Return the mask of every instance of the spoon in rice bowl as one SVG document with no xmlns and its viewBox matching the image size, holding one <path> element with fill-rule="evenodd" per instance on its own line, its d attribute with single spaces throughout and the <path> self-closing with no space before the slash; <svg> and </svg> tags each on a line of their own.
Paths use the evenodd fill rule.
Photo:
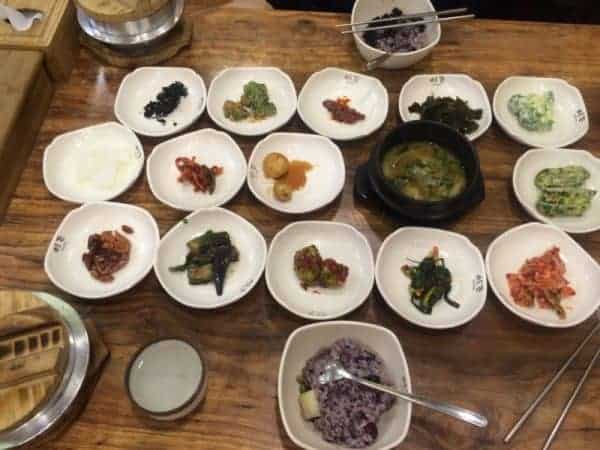
<svg viewBox="0 0 600 450">
<path fill-rule="evenodd" d="M 464 408 L 444 403 L 432 401 L 418 396 L 396 390 L 390 387 L 373 382 L 354 376 L 349 372 L 338 362 L 331 362 L 325 366 L 323 373 L 319 377 L 319 384 L 326 384 L 343 379 L 347 379 L 355 382 L 372 389 L 387 393 L 402 399 L 437 411 L 481 428 L 485 428 L 488 423 L 487 418 L 477 413 Z"/>
</svg>

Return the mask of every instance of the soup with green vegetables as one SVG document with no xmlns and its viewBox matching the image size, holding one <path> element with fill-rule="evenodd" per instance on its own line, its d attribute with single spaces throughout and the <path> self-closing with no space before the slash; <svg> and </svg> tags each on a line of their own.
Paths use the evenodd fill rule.
<svg viewBox="0 0 600 450">
<path fill-rule="evenodd" d="M 432 142 L 416 141 L 398 145 L 389 150 L 383 157 L 382 169 L 384 178 L 391 187 L 400 194 L 415 200 L 424 201 L 439 201 L 454 198 L 463 192 L 466 186 L 466 177 L 464 168 L 458 158 L 446 149 Z"/>
</svg>

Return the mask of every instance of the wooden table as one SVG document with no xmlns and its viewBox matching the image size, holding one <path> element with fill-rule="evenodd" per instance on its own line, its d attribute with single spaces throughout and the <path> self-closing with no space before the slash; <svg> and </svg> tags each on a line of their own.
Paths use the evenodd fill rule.
<svg viewBox="0 0 600 450">
<path fill-rule="evenodd" d="M 103 302 L 77 302 L 78 310 L 94 319 L 113 355 L 82 415 L 47 449 L 192 449 L 294 449 L 280 422 L 276 394 L 278 364 L 285 340 L 294 329 L 306 323 L 275 304 L 262 280 L 241 302 L 217 311 L 193 311 L 169 299 L 152 273 L 130 292 Z M 593 324 L 591 320 L 572 330 L 548 330 L 527 323 L 507 311 L 491 293 L 482 313 L 470 325 L 441 333 L 413 327 L 393 313 L 375 293 L 365 304 L 346 319 L 382 324 L 397 333 L 406 351 L 415 392 L 483 411 L 490 419 L 490 427 L 482 431 L 415 407 L 410 432 L 402 449 L 538 449 L 594 350 L 592 345 L 584 352 L 510 446 L 500 443 L 506 430 Z M 442 41 L 430 57 L 409 70 L 376 72 L 390 92 L 390 114 L 383 129 L 366 140 L 341 145 L 347 163 L 347 182 L 342 196 L 325 209 L 301 218 L 283 216 L 261 205 L 245 188 L 226 206 L 256 224 L 268 240 L 288 222 L 304 218 L 341 221 L 358 227 L 367 237 L 376 253 L 382 240 L 402 223 L 393 222 L 382 210 L 370 210 L 352 196 L 354 169 L 367 159 L 372 146 L 397 123 L 397 98 L 402 85 L 412 74 L 465 72 L 483 83 L 491 97 L 500 80 L 514 74 L 564 77 L 582 90 L 593 126 L 588 135 L 574 147 L 600 151 L 600 27 L 481 21 L 444 26 Z M 102 67 L 83 50 L 70 81 L 58 88 L 34 150 L 0 230 L 0 286 L 56 291 L 43 271 L 42 262 L 49 240 L 65 214 L 75 206 L 53 198 L 44 187 L 41 170 L 44 147 L 59 133 L 113 119 L 113 101 L 124 70 Z M 359 71 L 363 64 L 350 38 L 341 38 L 333 26 L 349 18 L 341 15 L 235 10 L 202 11 L 190 6 L 186 12 L 195 22 L 194 45 L 170 63 L 194 68 L 209 82 L 222 67 L 241 65 L 270 65 L 284 68 L 299 89 L 311 73 L 330 64 Z M 210 366 L 208 397 L 202 408 L 184 421 L 173 424 L 156 424 L 134 414 L 122 382 L 127 362 L 138 347 L 157 336 L 183 334 L 196 339 L 205 350 Z M 468 235 L 484 252 L 494 237 L 511 227 L 531 220 L 515 199 L 510 183 L 513 164 L 526 148 L 510 140 L 495 124 L 478 142 L 488 196 L 478 208 L 446 228 Z M 600 368 L 596 368 L 559 434 L 554 449 L 578 450 L 598 448 L 600 437 Z M 159 203 L 151 194 L 144 176 L 118 200 L 146 207 L 157 219 L 163 234 L 184 215 Z M 596 258 L 600 257 L 600 232 L 577 238 Z M 258 139 L 235 137 L 247 156 Z M 298 116 L 284 130 L 307 131 Z M 213 126 L 205 114 L 193 129 Z M 161 140 L 142 139 L 147 153 Z"/>
</svg>

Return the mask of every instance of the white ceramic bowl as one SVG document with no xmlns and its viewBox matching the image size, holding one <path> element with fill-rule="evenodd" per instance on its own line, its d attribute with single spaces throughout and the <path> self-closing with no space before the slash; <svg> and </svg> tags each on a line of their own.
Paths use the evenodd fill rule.
<svg viewBox="0 0 600 450">
<path fill-rule="evenodd" d="M 311 75 L 300 92 L 298 103 L 298 113 L 305 124 L 315 132 L 329 138 L 342 141 L 356 139 L 370 135 L 383 125 L 387 117 L 389 105 L 389 101 L 387 89 L 377 78 L 337 68 L 326 68 Z M 332 119 L 330 113 L 323 105 L 323 101 L 328 99 L 335 100 L 340 97 L 347 97 L 351 99 L 349 106 L 364 114 L 366 118 L 353 124 L 340 123 Z"/>
<path fill-rule="evenodd" d="M 208 114 L 215 123 L 226 130 L 239 135 L 250 136 L 258 136 L 266 134 L 286 124 L 292 117 L 296 111 L 297 103 L 297 96 L 295 87 L 289 75 L 276 67 L 238 67 L 223 70 L 213 80 L 209 88 L 208 101 Z M 228 100 L 238 101 L 243 93 L 243 88 L 250 80 L 266 84 L 269 96 L 277 109 L 277 113 L 273 116 L 257 122 L 247 121 L 235 122 L 225 117 L 223 110 L 223 104 Z"/>
<path fill-rule="evenodd" d="M 258 230 L 241 216 L 222 208 L 209 208 L 192 213 L 174 226 L 162 238 L 155 258 L 154 269 L 156 276 L 167 293 L 175 300 L 189 307 L 203 309 L 213 309 L 230 304 L 244 297 L 258 282 L 264 270 L 267 250 L 265 239 Z M 228 232 L 233 244 L 239 251 L 239 260 L 229 266 L 225 279 L 223 295 L 218 296 L 213 283 L 192 286 L 188 282 L 186 272 L 171 272 L 168 268 L 183 263 L 188 252 L 185 243 L 209 230 Z"/>
<path fill-rule="evenodd" d="M 223 132 L 207 128 L 186 134 L 164 142 L 154 148 L 147 161 L 147 175 L 150 188 L 155 197 L 164 204 L 180 210 L 190 211 L 223 205 L 233 198 L 243 185 L 246 178 L 247 167 L 246 160 L 240 148 L 230 136 Z M 213 194 L 196 192 L 191 184 L 178 182 L 180 173 L 175 164 L 176 157 L 195 157 L 198 164 L 204 164 L 210 167 L 215 165 L 224 168 L 223 173 L 216 177 L 216 186 Z"/>
<path fill-rule="evenodd" d="M 316 210 L 332 202 L 342 191 L 345 181 L 345 166 L 344 159 L 338 146 L 328 139 L 317 135 L 297 133 L 273 133 L 258 143 L 251 154 L 248 165 L 248 175 L 247 182 L 250 190 L 259 201 L 271 208 L 278 211 L 291 214 L 302 214 Z M 263 160 L 270 152 L 280 152 L 290 160 L 304 160 L 312 164 L 312 169 L 308 171 L 306 185 L 299 190 L 294 192 L 291 200 L 287 202 L 280 201 L 275 198 L 273 192 L 274 179 L 266 178 L 263 172 Z"/>
<path fill-rule="evenodd" d="M 410 14 L 431 11 L 435 10 L 430 0 L 357 0 L 354 5 L 351 17 L 351 23 L 368 21 L 376 17 L 389 12 L 395 7 L 400 8 L 404 14 Z M 439 42 L 441 37 L 441 26 L 438 24 L 431 24 L 426 26 L 427 41 L 428 45 L 421 49 L 410 52 L 397 52 L 380 67 L 390 69 L 399 69 L 407 67 L 418 62 L 427 56 Z M 358 50 L 362 56 L 367 62 L 384 54 L 385 52 L 370 46 L 363 40 L 362 33 L 354 33 L 354 40 Z"/>
<path fill-rule="evenodd" d="M 374 265 L 372 251 L 367 239 L 352 226 L 338 222 L 316 221 L 303 221 L 290 224 L 277 233 L 271 243 L 268 254 L 265 274 L 268 289 L 279 304 L 298 316 L 313 320 L 330 320 L 344 315 L 359 307 L 368 297 L 374 284 Z M 303 289 L 294 271 L 294 255 L 296 251 L 311 244 L 316 245 L 323 258 L 332 258 L 349 267 L 349 275 L 343 287 L 330 289 L 318 287 Z"/>
<path fill-rule="evenodd" d="M 45 149 L 43 161 L 43 176 L 46 186 L 51 193 L 62 200 L 79 203 L 110 200 L 125 192 L 135 181 L 141 173 L 144 163 L 144 153 L 142 145 L 136 135 L 126 127 L 115 122 L 108 122 L 62 134 L 53 139 L 49 146 Z"/>
<path fill-rule="evenodd" d="M 564 232 L 552 225 L 533 222 L 512 228 L 495 239 L 488 249 L 486 256 L 486 268 L 490 285 L 498 298 L 511 312 L 526 320 L 546 327 L 563 328 L 575 326 L 589 318 L 600 305 L 600 266 L 583 248 Z M 561 256 L 566 266 L 566 277 L 576 292 L 575 296 L 567 298 L 561 302 L 566 311 L 566 318 L 561 320 L 553 310 L 540 308 L 536 306 L 530 308 L 518 306 L 511 297 L 506 277 L 506 273 L 516 273 L 527 258 L 539 256 L 554 246 L 559 246 Z"/>
<path fill-rule="evenodd" d="M 472 141 L 478 138 L 486 132 L 492 123 L 492 112 L 487 94 L 482 84 L 468 75 L 460 74 L 430 74 L 428 75 L 415 75 L 404 84 L 399 96 L 399 110 L 401 118 L 404 122 L 421 119 L 419 114 L 409 112 L 409 108 L 414 102 L 423 103 L 430 96 L 460 98 L 468 102 L 469 108 L 482 110 L 482 117 L 478 122 L 479 128 L 466 136 Z"/>
<path fill-rule="evenodd" d="M 462 235 L 439 229 L 412 227 L 405 227 L 397 230 L 386 238 L 378 253 L 375 272 L 377 286 L 387 304 L 399 315 L 414 324 L 433 329 L 444 329 L 462 325 L 473 319 L 481 310 L 485 304 L 487 293 L 487 286 L 484 262 L 481 252 L 469 239 Z M 434 246 L 438 246 L 440 254 L 452 275 L 452 288 L 450 292 L 450 298 L 459 303 L 460 307 L 455 309 L 442 299 L 435 306 L 431 315 L 427 315 L 421 312 L 411 303 L 409 290 L 410 279 L 402 273 L 401 267 L 407 264 L 414 264 L 410 261 L 420 261 L 429 254 Z"/>
<path fill-rule="evenodd" d="M 493 111 L 496 119 L 503 130 L 515 140 L 531 147 L 550 148 L 558 148 L 567 146 L 581 139 L 589 131 L 589 119 L 583 98 L 579 90 L 562 79 L 521 76 L 514 76 L 506 79 L 497 87 L 493 100 Z M 554 110 L 554 118 L 555 122 L 551 130 L 546 132 L 532 132 L 521 127 L 516 118 L 508 109 L 508 101 L 515 94 L 527 94 L 532 93 L 541 94 L 547 91 L 552 91 L 555 97 Z"/>
<path fill-rule="evenodd" d="M 137 133 L 142 135 L 154 137 L 162 137 L 172 135 L 181 131 L 194 123 L 202 114 L 206 105 L 206 87 L 201 76 L 191 69 L 182 67 L 143 67 L 137 69 L 125 76 L 121 83 L 116 97 L 114 109 L 115 115 L 120 122 Z M 188 91 L 187 97 L 183 97 L 178 107 L 169 115 L 165 119 L 165 124 L 160 123 L 156 119 L 144 117 L 144 108 L 147 103 L 155 99 L 162 89 L 176 81 L 180 81 L 185 85 Z"/>
<path fill-rule="evenodd" d="M 565 231 L 571 233 L 589 233 L 600 230 L 600 160 L 585 150 L 562 149 L 532 149 L 523 154 L 516 163 L 513 172 L 513 187 L 518 200 L 533 217 L 540 221 L 553 224 Z M 584 167 L 590 172 L 591 176 L 585 183 L 584 187 L 598 191 L 592 200 L 590 207 L 582 217 L 547 217 L 537 211 L 536 205 L 540 190 L 534 184 L 535 175 L 545 168 L 557 168 L 570 165 L 579 165 Z"/>
<path fill-rule="evenodd" d="M 295 330 L 288 338 L 281 359 L 278 380 L 278 397 L 281 419 L 288 435 L 295 444 L 306 450 L 338 450 L 346 448 L 326 442 L 310 421 L 306 421 L 302 417 L 298 400 L 299 392 L 297 378 L 308 359 L 314 356 L 319 350 L 332 344 L 337 340 L 343 338 L 352 338 L 374 351 L 383 359 L 387 372 L 396 388 L 412 393 L 411 382 L 407 362 L 401 345 L 395 334 L 383 327 L 366 323 L 343 321 L 317 323 L 304 326 Z M 378 423 L 379 434 L 375 444 L 365 448 L 369 450 L 387 450 L 398 447 L 406 437 L 410 425 L 412 406 L 410 402 L 396 401 L 393 407 L 382 415 Z"/>
<path fill-rule="evenodd" d="M 165 421 L 177 420 L 191 413 L 201 402 L 205 396 L 207 383 L 207 369 L 199 349 L 190 343 L 179 339 L 170 338 L 155 341 L 141 348 L 132 358 L 126 371 L 125 381 L 127 392 L 133 404 L 144 413 L 156 420 Z"/>
<path fill-rule="evenodd" d="M 64 291 L 81 298 L 94 299 L 105 298 L 119 294 L 131 288 L 143 279 L 151 269 L 153 258 L 159 243 L 159 231 L 155 219 L 145 209 L 127 204 L 108 202 L 86 203 L 69 212 L 62 221 L 50 243 L 44 261 L 44 268 L 52 283 Z M 129 261 L 126 266 L 114 274 L 114 280 L 108 283 L 100 282 L 91 276 L 82 261 L 82 256 L 87 250 L 88 237 L 92 234 L 114 229 L 120 232 L 123 225 L 128 225 L 134 230 L 133 234 L 125 234 L 131 244 L 131 251 Z"/>
</svg>

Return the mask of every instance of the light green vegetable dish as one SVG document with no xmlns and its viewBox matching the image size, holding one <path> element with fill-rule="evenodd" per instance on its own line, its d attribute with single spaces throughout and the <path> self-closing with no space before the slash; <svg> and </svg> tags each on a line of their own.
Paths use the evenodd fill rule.
<svg viewBox="0 0 600 450">
<path fill-rule="evenodd" d="M 592 201 L 597 191 L 583 187 L 586 182 L 590 177 L 590 172 L 582 166 L 572 165 L 558 168 L 548 168 L 544 169 L 537 174 L 534 181 L 535 185 L 540 192 L 536 205 L 536 209 L 545 216 L 550 217 L 582 217 L 590 207 Z"/>
<path fill-rule="evenodd" d="M 243 94 L 239 101 L 235 101 L 227 100 L 223 106 L 223 111 L 226 118 L 236 122 L 247 120 L 252 121 L 260 121 L 275 115 L 277 111 L 276 105 L 269 98 L 267 87 L 264 83 L 260 83 L 251 81 L 243 86 Z"/>
<path fill-rule="evenodd" d="M 554 124 L 554 95 L 552 91 L 547 91 L 540 95 L 532 93 L 524 95 L 522 94 L 515 94 L 509 99 L 508 106 L 509 111 L 515 116 L 520 126 L 529 131 L 538 132 L 543 132 L 550 131 Z"/>
</svg>

